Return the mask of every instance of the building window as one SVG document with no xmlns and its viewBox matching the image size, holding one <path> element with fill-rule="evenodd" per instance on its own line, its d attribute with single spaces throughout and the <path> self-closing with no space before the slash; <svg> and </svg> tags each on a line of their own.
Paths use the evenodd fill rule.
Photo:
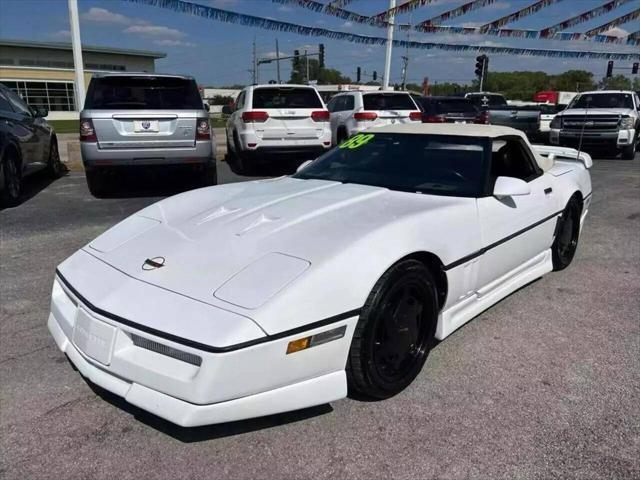
<svg viewBox="0 0 640 480">
<path fill-rule="evenodd" d="M 1 83 L 16 93 L 27 103 L 33 107 L 44 107 L 51 111 L 76 111 L 75 104 L 74 86 L 73 82 L 52 82 L 30 81 L 8 81 L 0 80 Z"/>
</svg>

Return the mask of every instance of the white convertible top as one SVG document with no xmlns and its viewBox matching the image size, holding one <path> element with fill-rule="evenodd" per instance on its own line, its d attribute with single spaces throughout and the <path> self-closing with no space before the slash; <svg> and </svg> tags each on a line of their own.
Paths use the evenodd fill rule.
<svg viewBox="0 0 640 480">
<path fill-rule="evenodd" d="M 496 138 L 507 136 L 516 136 L 521 138 L 529 147 L 537 162 L 541 169 L 545 171 L 553 167 L 553 159 L 540 155 L 531 145 L 526 136 L 522 131 L 509 127 L 492 125 L 476 124 L 450 124 L 423 123 L 413 122 L 405 124 L 396 124 L 370 128 L 368 131 L 386 133 L 424 134 L 443 135 L 457 135 L 462 136 Z"/>
</svg>

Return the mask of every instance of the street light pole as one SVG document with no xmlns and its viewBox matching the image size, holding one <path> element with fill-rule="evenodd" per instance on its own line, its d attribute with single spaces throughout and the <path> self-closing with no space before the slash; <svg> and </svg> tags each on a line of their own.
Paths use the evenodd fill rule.
<svg viewBox="0 0 640 480">
<path fill-rule="evenodd" d="M 394 23 L 395 19 L 395 15 L 393 12 L 387 19 L 388 24 L 387 33 L 387 42 L 386 46 L 385 67 L 384 72 L 383 85 L 382 90 L 388 90 L 389 86 L 390 73 L 393 38 Z M 389 0 L 389 9 L 395 8 L 396 4 L 396 0 Z"/>
<path fill-rule="evenodd" d="M 84 72 L 82 52 L 80 33 L 78 9 L 77 0 L 68 0 L 69 15 L 70 21 L 70 26 L 74 64 L 75 74 L 75 89 L 76 107 L 79 112 L 84 108 L 85 91 Z"/>
</svg>

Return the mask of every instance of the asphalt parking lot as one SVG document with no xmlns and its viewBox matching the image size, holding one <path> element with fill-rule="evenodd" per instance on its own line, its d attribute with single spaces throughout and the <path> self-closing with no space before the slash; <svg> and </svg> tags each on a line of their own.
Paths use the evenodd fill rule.
<svg viewBox="0 0 640 480">
<path fill-rule="evenodd" d="M 24 204 L 0 212 L 0 477 L 5 479 L 76 478 L 107 479 L 180 478 L 243 479 L 268 478 L 531 479 L 640 479 L 640 155 L 634 161 L 597 159 L 592 170 L 594 189 L 593 201 L 576 259 L 569 269 L 549 275 L 520 290 L 487 311 L 435 347 L 418 379 L 404 393 L 384 402 L 370 402 L 348 399 L 324 406 L 270 417 L 194 429 L 181 429 L 140 410 L 86 382 L 58 350 L 46 327 L 50 290 L 56 265 L 97 235 L 136 210 L 189 185 L 175 185 L 175 178 L 163 179 L 158 187 L 123 184 L 119 194 L 103 200 L 90 197 L 82 173 L 72 173 L 53 182 L 38 177 L 28 180 Z M 220 163 L 219 182 L 242 181 Z"/>
</svg>

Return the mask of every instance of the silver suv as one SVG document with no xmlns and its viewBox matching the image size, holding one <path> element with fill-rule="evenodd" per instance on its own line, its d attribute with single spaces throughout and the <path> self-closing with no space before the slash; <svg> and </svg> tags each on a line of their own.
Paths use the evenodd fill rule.
<svg viewBox="0 0 640 480">
<path fill-rule="evenodd" d="M 210 127 L 209 114 L 203 103 L 194 78 L 167 74 L 96 74 L 90 82 L 83 110 L 80 115 L 80 137 L 82 158 L 86 173 L 87 182 L 91 193 L 98 196 L 104 193 L 105 187 L 104 173 L 108 168 L 156 165 L 180 165 L 202 172 L 201 181 L 207 186 L 216 182 L 215 142 Z"/>
</svg>

